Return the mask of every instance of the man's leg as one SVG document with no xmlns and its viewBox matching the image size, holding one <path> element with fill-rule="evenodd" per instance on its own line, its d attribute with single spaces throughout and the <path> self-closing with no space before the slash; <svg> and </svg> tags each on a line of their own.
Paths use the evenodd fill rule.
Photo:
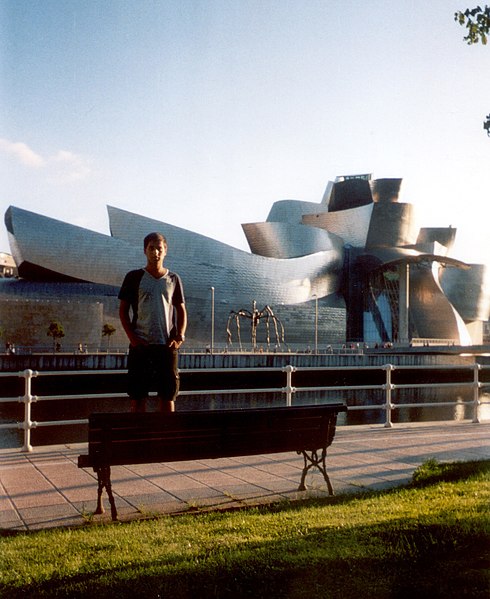
<svg viewBox="0 0 490 599">
<path fill-rule="evenodd" d="M 146 412 L 146 404 L 147 398 L 145 397 L 140 399 L 136 399 L 130 398 L 130 412 L 133 413 L 141 413 Z"/>
<path fill-rule="evenodd" d="M 147 353 L 144 346 L 129 347 L 128 360 L 128 394 L 130 398 L 130 412 L 134 413 L 146 411 L 146 404 L 148 393 L 148 385 L 149 377 L 147 363 L 148 365 Z"/>
<path fill-rule="evenodd" d="M 171 413 L 175 411 L 175 402 L 173 399 L 172 401 L 161 399 L 163 398 L 159 397 L 159 411 L 163 413 Z"/>
<path fill-rule="evenodd" d="M 159 408 L 160 412 L 169 413 L 175 411 L 175 400 L 178 394 L 180 387 L 180 378 L 178 370 L 178 351 L 162 345 L 160 360 L 160 370 L 158 374 L 158 384 L 157 391 L 159 399 Z"/>
</svg>

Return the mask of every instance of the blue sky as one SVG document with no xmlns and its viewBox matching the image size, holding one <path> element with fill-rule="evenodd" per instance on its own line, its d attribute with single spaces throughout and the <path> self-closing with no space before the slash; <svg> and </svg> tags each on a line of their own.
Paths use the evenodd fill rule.
<svg viewBox="0 0 490 599">
<path fill-rule="evenodd" d="M 482 129 L 483 118 L 490 112 L 490 47 L 465 45 L 463 29 L 453 21 L 454 11 L 477 3 L 466 0 L 363 0 L 167 0 L 0 0 L 0 145 L 1 213 L 11 204 L 104 233 L 109 233 L 106 204 L 178 225 L 246 250 L 241 223 L 264 221 L 274 200 L 293 199 L 320 202 L 327 183 L 338 175 L 370 172 L 376 177 L 404 177 L 401 200 L 416 205 L 421 226 L 449 226 L 458 228 L 457 256 L 470 262 L 489 262 L 490 140 Z M 9 251 L 4 224 L 0 228 L 0 251 Z"/>
</svg>

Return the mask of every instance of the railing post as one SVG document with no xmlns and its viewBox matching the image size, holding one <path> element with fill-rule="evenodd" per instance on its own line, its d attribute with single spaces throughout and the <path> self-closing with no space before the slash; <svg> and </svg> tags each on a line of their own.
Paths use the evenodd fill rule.
<svg viewBox="0 0 490 599">
<path fill-rule="evenodd" d="M 391 374 L 395 367 L 391 364 L 387 364 L 382 367 L 386 371 L 385 385 L 384 383 L 385 395 L 385 422 L 384 427 L 389 428 L 393 426 L 391 418 L 391 412 L 394 407 L 391 401 L 391 393 L 394 386 L 391 381 Z"/>
<path fill-rule="evenodd" d="M 31 438 L 31 429 L 36 427 L 36 423 L 31 421 L 31 406 L 33 401 L 36 401 L 36 397 L 32 396 L 31 392 L 32 390 L 32 378 L 37 376 L 38 372 L 28 369 L 22 372 L 25 380 L 24 391 L 24 396 L 18 400 L 24 402 L 24 420 L 22 426 L 24 433 L 24 444 L 21 451 L 26 452 L 32 452 L 33 448 L 30 442 Z"/>
<path fill-rule="evenodd" d="M 286 394 L 286 404 L 289 408 L 292 404 L 292 395 L 296 390 L 292 385 L 292 373 L 296 371 L 295 367 L 291 365 L 287 365 L 282 369 L 286 374 L 286 386 L 283 390 Z"/>
<path fill-rule="evenodd" d="M 479 396 L 479 392 L 481 387 L 481 383 L 479 381 L 479 373 L 481 369 L 481 364 L 475 363 L 473 366 L 473 416 L 472 423 L 480 423 L 479 412 L 480 400 Z"/>
</svg>

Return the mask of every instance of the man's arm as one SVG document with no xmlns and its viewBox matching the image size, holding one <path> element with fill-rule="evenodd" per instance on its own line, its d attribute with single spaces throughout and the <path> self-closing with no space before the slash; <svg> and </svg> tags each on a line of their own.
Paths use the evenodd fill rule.
<svg viewBox="0 0 490 599">
<path fill-rule="evenodd" d="M 131 346 L 135 346 L 140 345 L 144 343 L 140 338 L 135 335 L 132 326 L 130 315 L 130 302 L 124 300 L 120 300 L 119 313 L 119 317 L 124 330 L 129 340 Z"/>
<path fill-rule="evenodd" d="M 184 303 L 180 303 L 175 306 L 176 314 L 176 331 L 177 339 L 172 339 L 169 344 L 169 348 L 170 347 L 177 349 L 182 345 L 185 333 L 187 326 L 187 314 L 186 307 Z"/>
</svg>

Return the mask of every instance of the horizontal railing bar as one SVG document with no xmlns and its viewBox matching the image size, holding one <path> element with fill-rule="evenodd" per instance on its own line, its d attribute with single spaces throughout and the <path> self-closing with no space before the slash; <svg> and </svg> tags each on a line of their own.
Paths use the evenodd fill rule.
<svg viewBox="0 0 490 599">
<path fill-rule="evenodd" d="M 359 365 L 345 366 L 317 366 L 313 367 L 307 366 L 294 366 L 296 371 L 304 371 L 345 370 L 382 370 L 390 366 L 394 370 L 473 370 L 476 364 L 441 365 L 436 364 L 430 365 L 419 365 L 415 364 L 411 365 L 399 365 L 388 363 L 382 365 L 366 366 Z M 482 364 L 478 366 L 480 370 L 490 369 L 490 365 L 484 365 Z"/>
<path fill-rule="evenodd" d="M 50 426 L 65 425 L 73 425 L 88 424 L 90 419 L 84 418 L 86 419 L 74 420 L 67 420 L 51 421 L 35 422 L 35 428 L 41 428 Z"/>
<path fill-rule="evenodd" d="M 392 406 L 395 409 L 405 408 L 426 407 L 448 407 L 455 406 L 453 407 L 464 406 L 469 406 L 474 405 L 474 402 L 468 401 L 450 401 L 446 402 L 442 402 L 416 403 L 411 404 L 399 403 L 393 403 Z"/>
<path fill-rule="evenodd" d="M 284 388 L 248 388 L 246 389 L 214 389 L 192 390 L 181 390 L 178 395 L 185 396 L 215 394 L 228 394 L 241 393 L 245 394 L 258 393 L 284 392 Z M 127 398 L 127 393 L 87 394 L 66 394 L 39 396 L 33 396 L 32 402 L 63 400 Z M 386 386 L 384 383 L 377 385 L 362 385 L 350 386 L 346 385 L 305 387 L 301 386 L 297 386 L 293 389 L 298 393 L 305 392 L 349 391 L 368 390 L 385 390 Z M 476 384 L 471 381 L 464 382 L 440 383 L 404 384 L 391 384 L 392 390 L 397 390 L 433 388 L 449 388 L 465 386 L 471 387 Z M 0 398 L 0 403 L 4 403 L 23 402 L 23 396 L 13 397 Z M 486 386 L 490 386 L 490 383 L 486 384 L 478 383 L 479 388 Z"/>
<path fill-rule="evenodd" d="M 283 392 L 283 388 L 257 388 L 235 389 L 221 389 L 217 390 L 213 389 L 197 390 L 179 391 L 179 396 L 205 395 L 208 394 L 242 394 Z M 92 394 L 68 395 L 64 394 L 45 396 L 33 396 L 32 401 L 34 402 L 63 400 L 88 399 L 100 399 L 123 398 L 127 398 L 128 397 L 127 393 L 107 393 L 105 394 Z M 149 396 L 156 396 L 156 393 L 150 393 Z"/>
<path fill-rule="evenodd" d="M 223 367 L 221 368 L 179 368 L 179 373 L 187 373 L 192 374 L 205 372 L 206 373 L 213 373 L 256 372 L 276 372 L 280 373 L 283 372 L 285 367 L 249 367 L 237 368 L 231 367 L 227 368 Z M 296 366 L 291 368 L 296 369 Z"/>
<path fill-rule="evenodd" d="M 71 395 L 63 394 L 58 395 L 36 396 L 33 397 L 33 401 L 37 402 L 44 401 L 63 400 L 86 399 L 100 399 L 123 398 L 128 398 L 127 393 L 106 393 L 102 394 L 75 394 Z"/>
<path fill-rule="evenodd" d="M 272 388 L 221 389 L 185 390 L 179 392 L 180 396 L 187 396 L 213 394 L 242 394 L 284 392 L 284 388 Z M 64 394 L 44 396 L 34 396 L 32 401 L 74 400 L 77 399 L 100 399 L 123 398 L 127 398 L 127 393 L 106 393 L 104 394 L 78 394 L 68 395 Z M 311 387 L 295 386 L 294 391 L 299 393 L 304 392 L 350 391 L 367 390 L 385 390 L 385 384 L 378 385 L 340 386 L 321 386 Z M 448 388 L 466 386 L 470 387 L 476 384 L 473 382 L 456 382 L 454 383 L 438 383 L 391 385 L 392 390 L 418 389 L 427 388 Z M 19 401 L 19 398 L 15 398 L 11 401 Z"/>
<path fill-rule="evenodd" d="M 295 388 L 297 392 L 320 391 L 345 391 L 368 390 L 385 390 L 385 384 L 380 384 L 378 385 L 349 386 L 334 386 L 302 387 L 296 386 Z"/>
<path fill-rule="evenodd" d="M 258 388 L 254 389 L 224 389 L 216 390 L 212 389 L 208 390 L 197 390 L 179 391 L 179 396 L 188 396 L 203 395 L 212 394 L 216 395 L 223 394 L 242 394 L 265 393 L 279 393 L 284 392 L 284 388 Z"/>
<path fill-rule="evenodd" d="M 475 364 L 465 365 L 395 365 L 388 363 L 382 365 L 368 366 L 357 365 L 347 366 L 321 366 L 317 367 L 301 366 L 292 366 L 292 369 L 297 372 L 336 371 L 362 371 L 383 370 L 389 367 L 396 371 L 407 370 L 466 370 L 471 371 L 475 369 Z M 127 374 L 127 369 L 113 369 L 111 370 L 77 370 L 55 371 L 33 371 L 33 376 L 39 377 L 52 376 L 50 377 L 73 376 L 100 375 L 112 375 Z M 284 371 L 284 368 L 278 367 L 256 367 L 236 368 L 233 367 L 229 368 L 179 368 L 179 372 L 193 374 L 197 373 L 252 372 L 279 372 Z M 24 371 L 8 373 L 0 373 L 0 377 L 20 377 L 24 376 Z M 479 370 L 490 370 L 490 365 L 479 365 Z"/>
<path fill-rule="evenodd" d="M 435 388 L 451 388 L 456 386 L 459 387 L 465 386 L 470 387 L 475 385 L 475 381 L 468 381 L 464 382 L 438 383 L 428 383 L 406 384 L 398 384 L 394 383 L 392 387 L 394 389 L 401 389 L 399 390 L 408 389 L 412 389 Z M 480 385 L 480 383 L 477 384 Z"/>
<path fill-rule="evenodd" d="M 350 411 L 354 411 L 375 410 L 386 410 L 386 405 L 382 404 L 378 404 L 380 405 L 371 405 L 357 406 L 359 405 L 352 406 L 348 406 L 348 410 Z"/>
<path fill-rule="evenodd" d="M 33 371 L 35 377 L 40 377 L 49 376 L 53 377 L 60 376 L 65 376 L 88 375 L 92 374 L 101 375 L 111 375 L 126 374 L 128 369 L 113 369 L 111 370 L 76 370 L 54 371 Z"/>
</svg>

